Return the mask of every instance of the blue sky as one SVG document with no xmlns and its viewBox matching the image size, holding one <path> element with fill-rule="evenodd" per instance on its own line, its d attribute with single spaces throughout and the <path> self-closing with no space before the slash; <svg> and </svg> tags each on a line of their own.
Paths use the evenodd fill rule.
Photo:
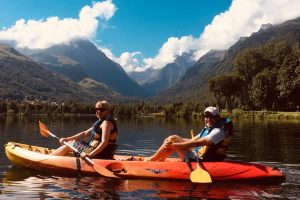
<svg viewBox="0 0 300 200">
<path fill-rule="evenodd" d="M 14 41 L 18 47 L 37 48 L 46 48 L 52 45 L 69 42 L 73 39 L 88 39 L 92 41 L 109 57 L 119 63 L 127 72 L 140 71 L 150 67 L 155 68 L 160 68 L 173 61 L 179 55 L 185 52 L 194 52 L 192 59 L 198 60 L 203 54 L 212 49 L 226 49 L 236 42 L 240 37 L 247 36 L 258 30 L 261 24 L 268 23 L 276 24 L 300 16 L 300 0 L 294 0 L 108 0 L 104 1 L 74 0 L 0 0 L 0 41 Z"/>
<path fill-rule="evenodd" d="M 100 37 L 105 45 L 111 45 L 114 51 L 118 55 L 125 51 L 141 51 L 146 57 L 150 56 L 151 57 L 155 56 L 162 45 L 169 37 L 181 37 L 187 35 L 199 36 L 205 26 L 210 23 L 214 16 L 224 11 L 229 8 L 231 1 L 229 0 L 225 0 L 211 1 L 187 0 L 188 1 L 176 0 L 119 0 L 114 2 L 118 9 L 116 13 L 109 22 L 109 25 L 114 26 L 115 28 L 103 31 L 102 38 L 100 32 Z"/>
<path fill-rule="evenodd" d="M 122 52 L 129 51 L 141 51 L 147 57 L 154 57 L 163 43 L 171 36 L 179 37 L 187 35 L 199 36 L 205 26 L 210 23 L 214 16 L 228 9 L 232 0 L 219 0 L 215 1 L 211 0 L 189 0 L 185 1 L 181 0 L 113 0 L 117 10 L 112 18 L 106 23 L 107 27 L 99 27 L 97 33 L 97 38 L 99 43 L 112 49 L 114 54 L 118 57 Z M 15 24 L 16 21 L 22 18 L 26 20 L 33 19 L 37 20 L 44 19 L 51 16 L 59 16 L 59 18 L 78 18 L 79 12 L 84 5 L 92 5 L 93 1 L 75 0 L 9 0 L 0 0 L 0 27 L 9 27 Z"/>
</svg>

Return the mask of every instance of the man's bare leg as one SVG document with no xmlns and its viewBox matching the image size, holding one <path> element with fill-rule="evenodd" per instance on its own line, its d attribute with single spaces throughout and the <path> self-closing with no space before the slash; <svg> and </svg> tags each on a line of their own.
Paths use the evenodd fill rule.
<svg viewBox="0 0 300 200">
<path fill-rule="evenodd" d="M 181 158 L 181 156 L 183 153 L 179 150 L 177 150 L 173 148 L 169 148 L 165 147 L 165 143 L 168 142 L 183 142 L 184 140 L 184 139 L 177 135 L 172 135 L 167 138 L 161 146 L 155 153 L 155 154 L 144 160 L 147 161 L 163 161 L 168 157 L 175 151 L 179 153 L 177 153 Z"/>
<path fill-rule="evenodd" d="M 164 145 L 164 143 L 155 153 L 155 154 L 144 160 L 147 161 L 163 161 L 169 156 L 173 153 L 173 149 L 169 148 L 166 148 Z"/>
</svg>

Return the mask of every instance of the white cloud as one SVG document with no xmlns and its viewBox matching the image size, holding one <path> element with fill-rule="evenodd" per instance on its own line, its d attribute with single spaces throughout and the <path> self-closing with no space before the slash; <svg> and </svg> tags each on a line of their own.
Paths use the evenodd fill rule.
<svg viewBox="0 0 300 200">
<path fill-rule="evenodd" d="M 99 45 L 95 44 L 99 50 L 105 54 L 108 58 L 114 61 L 117 61 L 118 57 L 117 59 L 113 54 L 110 49 L 98 46 Z"/>
<path fill-rule="evenodd" d="M 195 39 L 191 36 L 186 36 L 179 38 L 173 37 L 169 38 L 167 42 L 163 45 L 159 51 L 159 53 L 156 57 L 152 58 L 144 58 L 142 52 L 123 52 L 119 58 L 114 56 L 111 50 L 99 47 L 100 50 L 106 54 L 106 56 L 118 63 L 123 67 L 125 71 L 129 73 L 134 71 L 139 72 L 145 71 L 147 68 L 159 69 L 163 67 L 167 64 L 173 62 L 177 55 L 181 55 L 185 52 L 189 52 L 191 50 L 196 50 L 199 45 L 199 40 Z"/>
<path fill-rule="evenodd" d="M 266 23 L 276 24 L 281 23 L 287 20 L 293 19 L 300 16 L 300 0 L 253 0 L 249 1 L 241 0 L 233 0 L 229 10 L 214 17 L 212 23 L 206 26 L 204 31 L 200 37 L 200 44 L 199 49 L 195 54 L 197 59 L 204 54 L 205 50 L 218 49 L 227 49 L 240 39 L 240 37 L 249 36 L 254 32 L 258 31 L 262 24 L 268 24 Z"/>
<path fill-rule="evenodd" d="M 275 24 L 281 23 L 287 20 L 293 19 L 300 16 L 300 0 L 294 0 L 233 0 L 230 8 L 226 11 L 214 17 L 213 21 L 205 27 L 204 31 L 199 38 L 194 38 L 191 36 L 186 36 L 179 38 L 171 37 L 165 42 L 159 51 L 158 55 L 153 58 L 148 58 L 144 59 L 144 68 L 152 67 L 153 68 L 160 68 L 164 66 L 168 63 L 173 62 L 175 57 L 191 50 L 195 50 L 194 59 L 197 60 L 208 51 L 214 49 L 227 49 L 239 40 L 240 37 L 250 36 L 254 32 L 258 31 L 262 24 L 270 23 Z"/>
<path fill-rule="evenodd" d="M 117 62 L 128 72 L 137 71 L 142 71 L 148 68 L 158 69 L 163 67 L 167 64 L 173 62 L 177 56 L 190 51 L 195 51 L 194 56 L 195 60 L 199 59 L 203 54 L 212 49 L 226 49 L 238 41 L 240 37 L 248 36 L 252 33 L 258 31 L 261 25 L 266 23 L 277 24 L 300 16 L 300 0 L 232 0 L 232 3 L 228 10 L 215 16 L 210 24 L 206 26 L 203 33 L 199 33 L 199 37 L 188 36 L 178 37 L 171 37 L 164 43 L 155 57 L 151 58 L 144 58 L 141 52 L 137 51 L 133 52 L 124 52 L 118 57 L 114 56 L 110 49 L 104 48 L 100 48 L 108 57 Z M 45 48 L 56 44 L 67 43 L 74 39 L 93 39 L 96 33 L 97 28 L 99 25 L 99 19 L 108 20 L 113 16 L 117 9 L 111 0 L 93 3 L 93 6 L 86 6 L 81 9 L 78 19 L 69 18 L 61 19 L 57 17 L 50 17 L 45 20 L 28 20 L 20 19 L 12 27 L 0 29 L 0 40 L 4 40 L 15 41 L 18 47 L 39 48 Z"/>
<path fill-rule="evenodd" d="M 123 53 L 122 53 L 119 59 L 119 62 L 121 66 L 125 69 L 125 71 L 129 73 L 135 71 L 137 72 L 145 70 L 141 67 L 139 67 L 143 64 L 141 63 L 142 59 L 142 55 L 141 52 L 125 52 Z"/>
<path fill-rule="evenodd" d="M 176 56 L 181 55 L 185 52 L 190 52 L 188 51 L 197 49 L 197 46 L 199 46 L 199 42 L 198 39 L 195 39 L 191 36 L 186 36 L 179 38 L 173 37 L 169 38 L 167 42 L 163 45 L 159 51 L 159 53 L 156 57 L 152 58 L 148 58 L 144 59 L 145 68 L 147 68 L 151 67 L 155 69 L 158 69 L 165 66 L 165 65 L 174 61 L 176 57 Z"/>
<path fill-rule="evenodd" d="M 81 10 L 79 14 L 79 18 L 77 19 L 70 18 L 60 19 L 57 17 L 50 17 L 45 20 L 28 20 L 27 22 L 23 19 L 18 20 L 15 25 L 9 28 L 3 28 L 0 32 L 0 40 L 4 40 L 13 41 L 16 43 L 17 47 L 22 48 L 26 47 L 32 49 L 42 48 L 46 48 L 57 44 L 68 43 L 72 40 L 77 39 L 91 39 L 95 36 L 98 25 L 98 18 L 106 20 L 110 19 L 114 14 L 116 10 L 115 6 L 111 0 L 107 0 L 102 2 L 96 2 L 91 6 L 84 6 Z"/>
<path fill-rule="evenodd" d="M 144 71 L 144 68 L 140 67 L 143 65 L 142 60 L 143 60 L 141 52 L 123 52 L 119 58 L 114 56 L 110 49 L 100 47 L 99 49 L 110 59 L 120 64 L 127 73 L 133 72 L 137 72 Z"/>
</svg>

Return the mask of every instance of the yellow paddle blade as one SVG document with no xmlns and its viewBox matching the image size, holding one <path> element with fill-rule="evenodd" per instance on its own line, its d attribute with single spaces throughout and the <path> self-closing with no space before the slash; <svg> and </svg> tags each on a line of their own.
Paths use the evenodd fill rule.
<svg viewBox="0 0 300 200">
<path fill-rule="evenodd" d="M 41 122 L 39 120 L 39 127 L 41 135 L 45 136 L 43 137 L 48 137 L 49 136 L 49 132 L 50 132 L 47 126 Z"/>
<path fill-rule="evenodd" d="M 212 181 L 211 177 L 208 172 L 202 169 L 203 168 L 199 168 L 197 169 L 192 172 L 191 171 L 190 177 L 191 181 L 197 183 L 211 183 Z"/>
</svg>

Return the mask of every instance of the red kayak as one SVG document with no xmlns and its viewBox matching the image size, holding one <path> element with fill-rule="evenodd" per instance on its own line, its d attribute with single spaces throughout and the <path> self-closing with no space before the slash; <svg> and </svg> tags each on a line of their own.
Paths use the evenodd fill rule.
<svg viewBox="0 0 300 200">
<path fill-rule="evenodd" d="M 98 174 L 93 167 L 80 158 L 76 158 L 71 156 L 53 156 L 49 154 L 53 149 L 11 142 L 10 142 L 5 145 L 5 151 L 8 158 L 12 164 L 54 173 L 73 174 L 77 174 L 79 170 L 82 174 L 91 175 L 96 175 Z M 93 159 L 95 165 L 108 170 L 118 177 L 125 178 L 139 178 L 162 179 L 167 179 L 190 180 L 191 169 L 188 167 L 187 163 L 183 162 L 176 158 L 170 158 L 163 162 L 149 162 L 143 161 L 145 157 L 135 157 L 116 155 L 114 160 Z M 226 161 L 222 162 L 202 162 L 201 167 L 209 173 L 213 181 L 230 180 L 248 180 L 259 179 L 268 180 L 272 179 L 280 180 L 284 180 L 284 174 L 278 169 L 260 164 L 236 161 Z M 192 162 L 191 164 L 193 169 L 196 169 L 196 163 Z"/>
</svg>

